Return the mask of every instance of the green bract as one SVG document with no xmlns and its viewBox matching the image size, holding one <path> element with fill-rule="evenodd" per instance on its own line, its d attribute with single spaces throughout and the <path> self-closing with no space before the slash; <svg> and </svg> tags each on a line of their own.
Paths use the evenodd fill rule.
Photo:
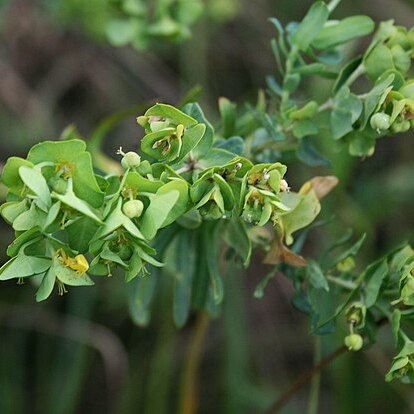
<svg viewBox="0 0 414 414">
<path fill-rule="evenodd" d="M 289 190 L 285 180 L 286 166 L 280 163 L 263 163 L 255 165 L 248 159 L 231 151 L 233 149 L 244 150 L 242 137 L 215 138 L 215 132 L 197 104 L 186 105 L 185 112 L 165 104 L 157 104 L 137 119 L 147 132 L 141 142 L 142 150 L 160 162 L 141 161 L 138 153 L 118 151 L 123 157 L 122 164 L 126 171 L 123 176 L 109 175 L 95 175 L 85 143 L 78 139 L 56 142 L 49 141 L 33 146 L 28 155 L 28 159 L 10 158 L 4 167 L 3 180 L 9 191 L 10 200 L 1 206 L 1 215 L 20 235 L 7 251 L 12 258 L 2 269 L 2 279 L 29 277 L 40 274 L 44 275 L 36 297 L 38 301 L 46 299 L 51 293 L 56 282 L 60 295 L 66 291 L 65 286 L 84 286 L 94 284 L 85 271 L 93 275 L 111 275 L 115 267 L 124 271 L 126 282 L 148 273 L 147 266 L 162 266 L 160 262 L 152 257 L 157 252 L 149 243 L 157 244 L 157 234 L 168 226 L 174 229 L 192 228 L 200 232 L 200 240 L 210 249 L 223 236 L 247 264 L 251 253 L 251 242 L 240 217 L 252 225 L 280 224 L 282 215 L 292 210 L 293 204 L 285 205 L 278 195 Z M 217 304 L 223 299 L 222 283 L 216 264 L 218 252 L 208 259 L 208 282 L 202 289 L 209 289 L 210 282 Z M 222 112 L 224 117 L 234 116 L 232 103 L 222 100 Z M 295 120 L 311 114 L 306 107 L 292 116 Z M 221 222 L 230 221 L 231 225 L 222 235 L 218 231 Z M 225 135 L 230 135 L 236 124 L 227 120 Z M 207 296 L 203 296 L 202 306 L 207 306 Z M 218 225 L 206 224 L 218 220 Z M 243 246 L 236 244 L 239 239 Z"/>
</svg>

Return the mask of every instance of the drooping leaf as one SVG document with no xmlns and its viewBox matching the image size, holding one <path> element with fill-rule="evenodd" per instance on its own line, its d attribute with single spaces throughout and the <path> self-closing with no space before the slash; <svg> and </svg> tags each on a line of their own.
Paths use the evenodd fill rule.
<svg viewBox="0 0 414 414">
<path fill-rule="evenodd" d="M 42 274 L 50 267 L 52 263 L 49 258 L 43 258 L 37 257 L 27 256 L 23 254 L 19 254 L 19 255 L 5 263 L 0 269 L 0 280 L 5 280 L 23 278 L 33 276 L 37 274 Z"/>
<path fill-rule="evenodd" d="M 56 275 L 54 271 L 50 268 L 43 277 L 42 281 L 36 293 L 36 301 L 39 302 L 47 299 L 51 294 L 53 290 L 55 283 L 56 279 Z"/>
</svg>

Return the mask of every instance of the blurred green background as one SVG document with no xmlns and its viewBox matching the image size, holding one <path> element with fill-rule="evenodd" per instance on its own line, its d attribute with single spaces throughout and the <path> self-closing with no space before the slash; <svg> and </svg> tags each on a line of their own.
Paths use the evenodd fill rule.
<svg viewBox="0 0 414 414">
<path fill-rule="evenodd" d="M 257 253 L 250 270 L 234 269 L 226 276 L 227 295 L 222 317 L 208 322 L 203 315 L 193 315 L 186 327 L 179 332 L 173 327 L 171 311 L 171 281 L 165 275 L 164 290 L 158 295 L 151 324 L 146 328 L 135 327 L 129 316 L 126 301 L 126 285 L 117 277 L 102 281 L 93 289 L 83 288 L 73 289 L 62 298 L 55 295 L 45 303 L 35 304 L 34 289 L 29 285 L 17 286 L 11 280 L 0 285 L 0 414 L 43 413 L 58 414 L 81 413 L 187 413 L 183 399 L 193 396 L 199 413 L 262 413 L 305 370 L 312 366 L 314 339 L 310 335 L 308 318 L 294 309 L 289 301 L 294 290 L 289 280 L 279 276 L 271 281 L 262 299 L 253 298 L 254 288 L 268 270 Z M 101 1 L 93 0 L 80 17 L 70 9 L 78 1 L 2 0 L 0 4 L 0 167 L 10 155 L 25 156 L 31 145 L 43 139 L 57 139 L 61 130 L 73 122 L 87 138 L 99 120 L 118 110 L 154 100 L 176 104 L 193 85 L 200 84 L 203 89 L 201 100 L 208 116 L 217 120 L 217 97 L 225 96 L 237 102 L 255 99 L 258 88 L 265 88 L 265 76 L 276 71 L 269 43 L 275 33 L 267 18 L 275 15 L 284 23 L 301 18 L 312 2 L 300 0 L 215 1 L 216 5 L 192 27 L 192 37 L 180 44 L 160 43 L 141 53 L 129 47 L 116 48 L 108 45 L 95 29 Z M 363 266 L 405 240 L 414 241 L 414 146 L 409 135 L 380 141 L 374 157 L 361 161 L 333 149 L 331 143 L 322 137 L 318 143 L 332 162 L 332 169 L 311 168 L 294 161 L 289 166 L 287 178 L 293 189 L 316 174 L 336 174 L 341 185 L 324 201 L 322 218 L 336 217 L 330 224 L 313 231 L 303 254 L 316 257 L 321 250 L 351 226 L 357 236 L 366 231 L 370 235 L 357 261 Z M 385 332 L 376 346 L 363 353 L 343 356 L 323 371 L 319 413 L 414 413 L 414 394 L 411 388 L 398 383 L 385 384 L 383 378 L 392 357 L 392 340 Z M 367 14 L 377 21 L 393 18 L 400 24 L 411 26 L 414 22 L 414 4 L 409 0 L 346 0 L 338 8 L 335 15 Z M 141 132 L 133 116 L 129 116 L 104 141 L 107 154 L 113 156 L 121 144 L 127 150 L 137 149 Z M 283 413 L 303 413 L 307 410 L 309 387 L 304 387 L 284 409 Z M 322 100 L 329 93 L 327 82 L 313 79 L 307 83 L 307 92 Z M 0 262 L 6 261 L 5 250 L 13 236 L 8 226 L 0 220 Z M 340 326 L 337 335 L 321 338 L 323 355 L 341 345 L 344 334 Z M 198 358 L 201 362 L 197 383 L 193 377 L 192 362 Z M 347 52 L 350 56 L 365 46 L 362 42 Z"/>
</svg>

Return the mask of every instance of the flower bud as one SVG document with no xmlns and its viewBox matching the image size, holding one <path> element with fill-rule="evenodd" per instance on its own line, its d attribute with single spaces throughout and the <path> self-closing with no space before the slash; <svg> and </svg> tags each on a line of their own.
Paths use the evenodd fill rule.
<svg viewBox="0 0 414 414">
<path fill-rule="evenodd" d="M 144 207 L 143 203 L 139 200 L 132 200 L 128 201 L 124 204 L 122 209 L 124 214 L 131 219 L 134 218 L 140 217 L 143 211 Z"/>
<path fill-rule="evenodd" d="M 370 120 L 370 124 L 372 128 L 378 132 L 387 130 L 389 129 L 391 124 L 390 121 L 390 116 L 387 114 L 382 112 L 378 112 L 373 115 Z"/>
<path fill-rule="evenodd" d="M 344 342 L 345 346 L 347 347 L 349 351 L 358 351 L 362 348 L 363 344 L 363 339 L 361 335 L 357 334 L 351 334 L 347 336 L 346 335 Z"/>
<path fill-rule="evenodd" d="M 131 151 L 125 154 L 121 161 L 121 164 L 124 169 L 135 168 L 139 166 L 141 161 L 141 157 L 135 152 Z"/>
</svg>

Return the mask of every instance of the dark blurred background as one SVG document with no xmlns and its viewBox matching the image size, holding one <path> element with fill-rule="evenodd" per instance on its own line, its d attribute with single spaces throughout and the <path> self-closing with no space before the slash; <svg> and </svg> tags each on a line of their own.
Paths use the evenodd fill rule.
<svg viewBox="0 0 414 414">
<path fill-rule="evenodd" d="M 258 88 L 265 88 L 265 76 L 276 71 L 269 44 L 276 31 L 266 18 L 276 16 L 284 23 L 301 18 L 312 2 L 300 0 L 273 0 L 233 1 L 230 12 L 222 19 L 205 16 L 193 26 L 191 39 L 178 45 L 161 44 L 141 53 L 129 47 L 116 48 L 109 45 L 88 25 L 88 15 L 78 19 L 69 13 L 70 1 L 0 0 L 0 164 L 12 155 L 25 156 L 30 146 L 42 139 L 57 139 L 62 129 L 73 123 L 87 139 L 99 120 L 118 110 L 155 100 L 176 104 L 193 85 L 203 86 L 201 101 L 209 117 L 217 120 L 217 98 L 222 95 L 238 102 L 255 99 Z M 191 353 L 188 345 L 202 324 L 195 314 L 185 328 L 178 332 L 173 326 L 168 286 L 158 296 L 151 324 L 146 328 L 136 327 L 130 319 L 125 299 L 126 287 L 119 277 L 99 282 L 95 289 L 75 288 L 62 298 L 55 295 L 45 303 L 35 304 L 33 286 L 4 282 L 0 285 L 0 413 L 141 413 L 156 414 L 178 412 L 182 379 Z M 227 298 L 222 317 L 209 323 L 200 372 L 199 413 L 262 413 L 298 375 L 312 365 L 314 339 L 309 334 L 309 320 L 289 304 L 293 289 L 288 279 L 278 277 L 271 281 L 262 299 L 253 298 L 254 288 L 268 270 L 261 262 L 258 254 L 251 270 L 227 274 Z M 379 141 L 375 157 L 362 161 L 333 150 L 329 141 L 320 141 L 333 164 L 332 169 L 310 168 L 294 162 L 289 167 L 288 180 L 294 189 L 316 174 L 337 174 L 341 184 L 324 203 L 323 218 L 337 217 L 330 225 L 314 231 L 305 248 L 305 256 L 315 255 L 350 226 L 357 236 L 366 231 L 370 235 L 357 261 L 363 266 L 405 240 L 414 241 L 414 147 L 411 134 Z M 411 388 L 397 383 L 385 384 L 383 378 L 392 357 L 392 340 L 385 332 L 377 345 L 366 352 L 343 356 L 322 373 L 320 413 L 414 413 L 414 395 Z M 410 0 L 348 0 L 339 6 L 334 15 L 367 14 L 378 21 L 394 18 L 398 24 L 414 25 L 414 6 Z M 137 149 L 141 132 L 133 116 L 129 116 L 105 140 L 106 153 L 114 157 L 116 148 Z M 309 388 L 304 387 L 284 409 L 284 413 L 306 413 Z M 5 249 L 13 238 L 10 228 L 0 219 L 0 261 L 5 262 Z M 324 355 L 342 344 L 344 332 L 340 326 L 338 334 L 321 338 Z M 313 78 L 306 86 L 308 91 L 322 100 L 328 93 L 329 84 Z M 363 41 L 346 51 L 351 55 L 364 47 Z M 94 0 L 95 8 L 87 13 L 99 13 L 99 1 Z"/>
</svg>

